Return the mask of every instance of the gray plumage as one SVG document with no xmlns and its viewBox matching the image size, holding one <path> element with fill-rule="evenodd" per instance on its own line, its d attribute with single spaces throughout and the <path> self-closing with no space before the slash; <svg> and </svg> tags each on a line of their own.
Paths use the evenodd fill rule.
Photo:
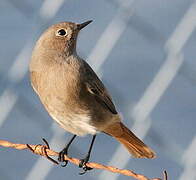
<svg viewBox="0 0 196 180">
<path fill-rule="evenodd" d="M 45 31 L 37 42 L 32 54 L 32 57 L 30 65 L 30 73 L 32 85 L 46 109 L 53 119 L 57 121 L 65 130 L 77 135 L 95 134 L 98 132 L 104 132 L 114 137 L 128 148 L 131 148 L 130 152 L 136 157 L 146 157 L 150 158 L 154 157 L 154 152 L 149 148 L 121 123 L 121 121 L 110 96 L 103 84 L 88 64 L 81 58 L 77 55 L 76 50 L 77 35 L 81 29 L 89 23 L 78 24 L 69 22 L 64 22 L 52 26 Z M 132 137 L 130 142 L 129 136 Z M 119 139 L 120 135 L 122 139 Z"/>
</svg>

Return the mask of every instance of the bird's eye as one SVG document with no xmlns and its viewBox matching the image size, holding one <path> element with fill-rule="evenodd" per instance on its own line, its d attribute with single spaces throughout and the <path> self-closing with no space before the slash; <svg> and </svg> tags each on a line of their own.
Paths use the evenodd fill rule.
<svg viewBox="0 0 196 180">
<path fill-rule="evenodd" d="M 67 35 L 67 31 L 63 29 L 61 29 L 57 31 L 56 35 L 59 36 L 66 36 Z"/>
</svg>

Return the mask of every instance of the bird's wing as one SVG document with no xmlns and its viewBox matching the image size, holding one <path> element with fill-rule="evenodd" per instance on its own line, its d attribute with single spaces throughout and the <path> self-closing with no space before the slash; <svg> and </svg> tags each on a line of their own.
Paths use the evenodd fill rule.
<svg viewBox="0 0 196 180">
<path fill-rule="evenodd" d="M 88 64 L 84 61 L 85 81 L 88 92 L 95 97 L 95 100 L 105 108 L 107 109 L 114 114 L 117 114 L 117 112 L 110 96 L 108 92 L 101 81 L 97 76 L 96 74 Z"/>
</svg>

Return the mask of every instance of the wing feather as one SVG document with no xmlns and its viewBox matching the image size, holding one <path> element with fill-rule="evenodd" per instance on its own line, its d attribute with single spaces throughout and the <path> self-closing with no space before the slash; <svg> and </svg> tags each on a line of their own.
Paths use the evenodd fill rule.
<svg viewBox="0 0 196 180">
<path fill-rule="evenodd" d="M 85 81 L 87 89 L 88 90 L 90 94 L 94 96 L 96 101 L 100 104 L 105 108 L 109 110 L 111 113 L 116 114 L 117 114 L 117 112 L 115 108 L 115 106 L 112 101 L 112 99 L 107 90 L 104 86 L 100 79 L 98 78 L 96 74 L 88 64 L 84 61 L 85 77 Z"/>
</svg>

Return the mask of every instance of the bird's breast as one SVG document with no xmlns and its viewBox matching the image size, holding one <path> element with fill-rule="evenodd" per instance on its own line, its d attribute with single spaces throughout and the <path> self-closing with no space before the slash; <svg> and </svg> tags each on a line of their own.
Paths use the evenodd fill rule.
<svg viewBox="0 0 196 180">
<path fill-rule="evenodd" d="M 76 112 L 76 108 L 71 110 L 68 106 L 66 109 L 66 105 L 58 104 L 61 105 L 60 106 L 55 106 L 52 104 L 50 103 L 45 106 L 52 118 L 63 128 L 67 131 L 73 134 L 75 134 L 79 136 L 83 136 L 87 134 L 94 134 L 98 131 L 97 130 L 92 124 L 92 117 L 86 112 L 81 112 L 81 108 L 77 111 Z M 60 107 L 61 106 L 64 106 L 64 108 L 60 108 Z"/>
</svg>

